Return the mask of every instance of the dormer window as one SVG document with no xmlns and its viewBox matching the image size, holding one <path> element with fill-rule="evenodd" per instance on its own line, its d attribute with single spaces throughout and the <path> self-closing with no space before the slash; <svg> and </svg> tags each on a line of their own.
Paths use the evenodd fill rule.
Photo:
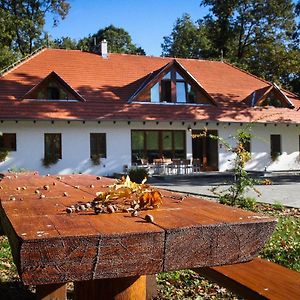
<svg viewBox="0 0 300 300">
<path fill-rule="evenodd" d="M 255 99 L 256 93 L 254 92 L 252 99 L 252 106 L 263 106 L 265 107 L 270 106 L 279 108 L 284 107 L 290 108 L 294 108 L 293 104 L 281 89 L 275 84 L 273 84 L 265 90 L 258 100 L 256 100 L 256 105 L 255 103 Z"/>
<path fill-rule="evenodd" d="M 164 102 L 171 103 L 175 102 L 180 103 L 195 103 L 196 91 L 192 88 L 191 84 L 187 83 L 185 79 L 176 71 L 173 69 L 164 76 L 161 81 L 156 84 L 152 87 L 150 92 L 151 98 L 151 102 L 157 103 L 160 102 Z"/>
<path fill-rule="evenodd" d="M 180 63 L 175 60 L 161 69 L 152 73 L 149 77 L 131 98 L 130 101 L 146 102 L 155 103 L 186 104 L 184 103 L 193 104 L 208 105 L 215 104 L 213 99 L 210 96 L 196 80 L 182 67 Z"/>
<path fill-rule="evenodd" d="M 261 102 L 260 106 L 267 106 L 280 107 L 284 107 L 283 103 L 282 102 L 279 98 L 274 92 L 270 92 L 266 98 Z"/>
<path fill-rule="evenodd" d="M 53 81 L 50 81 L 42 87 L 41 88 L 36 94 L 36 99 L 43 100 L 69 100 L 74 99 L 74 96 L 69 93 L 57 82 Z"/>
<path fill-rule="evenodd" d="M 57 99 L 60 99 L 60 93 L 59 88 L 55 87 L 53 87 L 49 86 L 47 90 L 48 90 L 48 95 L 47 99 L 51 99 L 53 100 Z"/>
<path fill-rule="evenodd" d="M 73 102 L 82 101 L 86 101 L 73 89 L 59 76 L 55 72 L 51 72 L 50 74 L 34 87 L 23 97 L 23 100 L 28 100 L 51 101 L 69 101 Z"/>
</svg>

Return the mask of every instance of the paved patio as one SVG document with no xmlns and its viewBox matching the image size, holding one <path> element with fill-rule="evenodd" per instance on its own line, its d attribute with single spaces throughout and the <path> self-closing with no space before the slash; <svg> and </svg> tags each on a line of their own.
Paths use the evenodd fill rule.
<svg viewBox="0 0 300 300">
<path fill-rule="evenodd" d="M 160 188 L 199 195 L 209 199 L 216 199 L 215 195 L 211 192 L 212 187 L 219 186 L 221 190 L 229 186 L 227 184 L 233 181 L 233 175 L 229 173 L 222 174 L 218 173 L 210 173 L 194 176 L 154 176 L 149 179 L 149 183 Z M 256 198 L 259 202 L 270 203 L 274 203 L 279 202 L 286 206 L 300 208 L 300 175 L 290 174 L 269 174 L 269 177 L 260 177 L 269 179 L 274 183 L 271 185 L 257 185 L 256 188 L 260 191 L 261 195 L 259 198 L 254 191 L 249 191 L 247 194 Z"/>
</svg>

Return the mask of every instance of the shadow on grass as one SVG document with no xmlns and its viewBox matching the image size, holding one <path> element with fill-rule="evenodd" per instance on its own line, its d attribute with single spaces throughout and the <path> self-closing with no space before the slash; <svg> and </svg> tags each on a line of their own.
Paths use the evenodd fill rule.
<svg viewBox="0 0 300 300">
<path fill-rule="evenodd" d="M 21 282 L 17 281 L 12 281 L 10 282 L 0 282 L 0 299 L 11 300 L 17 300 L 15 299 L 22 300 L 32 300 L 36 299 L 34 293 L 29 290 L 29 288 L 24 286 Z"/>
</svg>

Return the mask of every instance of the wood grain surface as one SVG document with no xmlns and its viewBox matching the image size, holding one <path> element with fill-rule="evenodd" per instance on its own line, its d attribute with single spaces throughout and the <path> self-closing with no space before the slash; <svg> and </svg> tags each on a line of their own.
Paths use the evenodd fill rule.
<svg viewBox="0 0 300 300">
<path fill-rule="evenodd" d="M 260 258 L 256 258 L 251 261 L 232 265 L 213 267 L 208 267 L 196 269 L 194 270 L 200 274 L 230 289 L 246 299 L 255 299 L 259 300 L 268 299 L 276 300 L 289 299 L 300 299 L 300 273 Z"/>
<path fill-rule="evenodd" d="M 0 182 L 0 215 L 3 228 L 9 238 L 13 251 L 13 255 L 21 278 L 25 284 L 50 284 L 77 281 L 138 276 L 172 270 L 229 264 L 246 261 L 255 257 L 271 234 L 277 221 L 261 215 L 222 205 L 195 197 L 185 197 L 181 194 L 162 190 L 163 204 L 158 210 L 142 211 L 138 217 L 133 217 L 128 213 L 101 214 L 95 215 L 93 211 L 70 214 L 65 213 L 66 207 L 81 201 L 86 202 L 94 200 L 97 192 L 106 190 L 115 180 L 88 175 L 42 176 L 35 174 L 18 175 L 6 175 Z M 153 223 L 146 222 L 143 217 L 149 213 L 154 217 Z"/>
</svg>

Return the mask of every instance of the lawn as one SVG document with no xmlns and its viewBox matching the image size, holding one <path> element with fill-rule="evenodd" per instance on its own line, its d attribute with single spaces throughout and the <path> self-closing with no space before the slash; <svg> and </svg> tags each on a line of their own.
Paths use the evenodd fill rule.
<svg viewBox="0 0 300 300">
<path fill-rule="evenodd" d="M 300 272 L 300 209 L 285 208 L 279 205 L 258 204 L 255 209 L 262 213 L 273 216 L 278 218 L 278 223 L 275 231 L 262 252 L 261 256 L 287 267 Z M 190 270 L 185 270 L 174 272 L 157 274 L 158 290 L 158 299 L 240 299 L 222 287 L 209 281 Z M 34 287 L 24 288 L 19 281 L 15 266 L 12 260 L 11 254 L 8 242 L 6 237 L 0 235 L 0 299 L 16 299 L 25 300 L 34 299 Z M 68 299 L 72 299 L 72 289 L 70 285 Z"/>
</svg>

